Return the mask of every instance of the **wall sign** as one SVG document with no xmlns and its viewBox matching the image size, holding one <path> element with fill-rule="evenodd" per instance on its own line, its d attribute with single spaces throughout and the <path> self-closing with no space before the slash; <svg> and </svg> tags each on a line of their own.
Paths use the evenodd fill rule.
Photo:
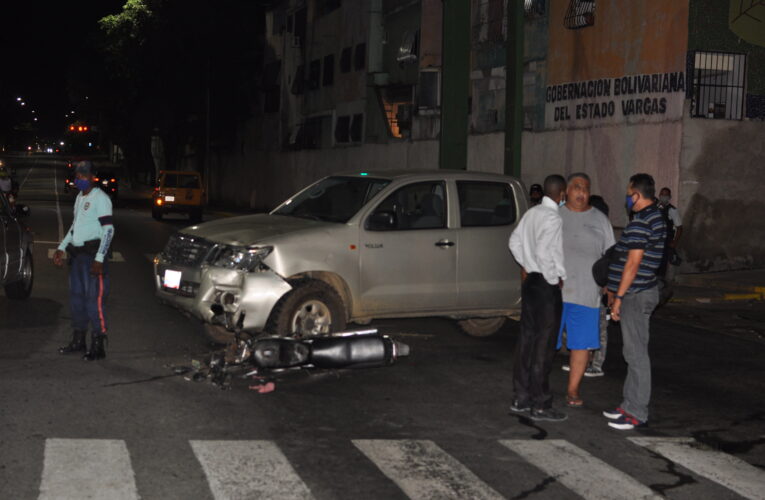
<svg viewBox="0 0 765 500">
<path fill-rule="evenodd" d="M 545 127 L 549 129 L 570 128 L 583 128 L 624 123 L 658 122 L 681 119 L 686 83 L 684 71 L 667 73 L 634 75 L 553 85 L 547 87 L 545 97 Z"/>
</svg>

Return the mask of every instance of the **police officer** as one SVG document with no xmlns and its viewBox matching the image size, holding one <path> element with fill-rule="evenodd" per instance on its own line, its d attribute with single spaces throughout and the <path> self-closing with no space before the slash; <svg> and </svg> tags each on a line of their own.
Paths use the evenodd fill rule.
<svg viewBox="0 0 765 500">
<path fill-rule="evenodd" d="M 73 223 L 54 254 L 54 264 L 62 268 L 66 251 L 69 257 L 69 266 L 70 306 L 73 331 L 71 343 L 58 349 L 61 355 L 86 351 L 86 333 L 90 324 L 91 330 L 91 348 L 84 354 L 83 359 L 91 361 L 105 358 L 104 340 L 106 340 L 107 328 L 105 310 L 105 303 L 109 290 L 108 257 L 114 233 L 112 217 L 112 205 L 110 197 L 94 184 L 92 162 L 83 161 L 76 164 L 74 185 L 80 191 L 75 200 Z"/>
</svg>

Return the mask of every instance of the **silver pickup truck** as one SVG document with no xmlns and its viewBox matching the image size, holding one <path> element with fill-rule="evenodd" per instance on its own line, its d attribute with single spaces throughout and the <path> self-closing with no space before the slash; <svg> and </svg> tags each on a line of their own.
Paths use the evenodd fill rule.
<svg viewBox="0 0 765 500">
<path fill-rule="evenodd" d="M 220 329 L 291 336 L 320 335 L 344 329 L 347 322 L 366 324 L 374 318 L 440 316 L 455 319 L 467 334 L 484 337 L 499 330 L 508 316 L 517 314 L 520 306 L 520 272 L 508 249 L 508 238 L 528 205 L 522 183 L 508 176 L 459 171 L 405 172 L 364 172 L 326 177 L 291 197 L 270 213 L 227 218 L 189 227 L 172 236 L 163 251 L 154 259 L 154 276 L 158 298 Z"/>
</svg>

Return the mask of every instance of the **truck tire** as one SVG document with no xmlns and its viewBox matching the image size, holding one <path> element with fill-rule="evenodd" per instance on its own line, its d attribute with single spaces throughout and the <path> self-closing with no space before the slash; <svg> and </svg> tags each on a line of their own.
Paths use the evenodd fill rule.
<svg viewBox="0 0 765 500">
<path fill-rule="evenodd" d="M 485 318 L 472 318 L 458 321 L 458 325 L 463 332 L 472 337 L 488 337 L 498 332 L 506 322 L 507 317 L 499 316 L 501 317 Z"/>
<path fill-rule="evenodd" d="M 27 299 L 31 294 L 34 281 L 34 264 L 32 254 L 29 250 L 27 250 L 22 268 L 22 275 L 20 280 L 4 285 L 6 295 L 9 299 L 18 300 Z"/>
<path fill-rule="evenodd" d="M 272 312 L 267 330 L 273 335 L 297 338 L 320 335 L 328 335 L 333 332 L 342 331 L 346 326 L 346 311 L 341 298 L 333 288 L 325 283 L 317 280 L 306 280 L 298 283 L 295 288 L 279 301 Z"/>
</svg>

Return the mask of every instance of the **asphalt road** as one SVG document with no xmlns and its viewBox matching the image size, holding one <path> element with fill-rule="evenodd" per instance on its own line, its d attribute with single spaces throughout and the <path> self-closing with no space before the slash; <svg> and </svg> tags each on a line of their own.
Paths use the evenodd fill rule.
<svg viewBox="0 0 765 500">
<path fill-rule="evenodd" d="M 26 221 L 35 231 L 36 280 L 32 298 L 20 303 L 0 297 L 0 498 L 151 498 L 174 499 L 246 498 L 388 499 L 409 498 L 636 498 L 654 495 L 680 499 L 765 498 L 765 343 L 716 331 L 687 318 L 660 314 L 653 326 L 651 346 L 654 382 L 651 426 L 637 433 L 609 429 L 600 412 L 619 403 L 625 369 L 618 326 L 612 327 L 605 377 L 583 381 L 584 408 L 567 410 L 570 418 L 565 423 L 538 425 L 508 412 L 511 395 L 511 359 L 518 328 L 514 322 L 490 339 L 469 339 L 445 319 L 379 321 L 373 325 L 411 345 L 412 356 L 388 368 L 318 374 L 276 384 L 276 391 L 265 395 L 249 390 L 244 380 L 225 392 L 205 382 L 189 382 L 169 368 L 201 359 L 211 348 L 197 323 L 158 303 L 154 296 L 150 257 L 162 248 L 169 235 L 186 224 L 181 218 L 154 222 L 147 208 L 128 203 L 116 208 L 114 248 L 122 260 L 111 264 L 112 292 L 108 305 L 110 340 L 105 361 L 90 363 L 55 352 L 70 337 L 66 271 L 54 268 L 48 256 L 71 221 L 72 196 L 62 196 L 63 160 L 42 156 L 14 158 L 22 185 L 20 202 L 30 204 L 33 213 Z M 560 406 L 568 374 L 559 369 L 566 357 L 558 355 L 550 381 Z"/>
</svg>

